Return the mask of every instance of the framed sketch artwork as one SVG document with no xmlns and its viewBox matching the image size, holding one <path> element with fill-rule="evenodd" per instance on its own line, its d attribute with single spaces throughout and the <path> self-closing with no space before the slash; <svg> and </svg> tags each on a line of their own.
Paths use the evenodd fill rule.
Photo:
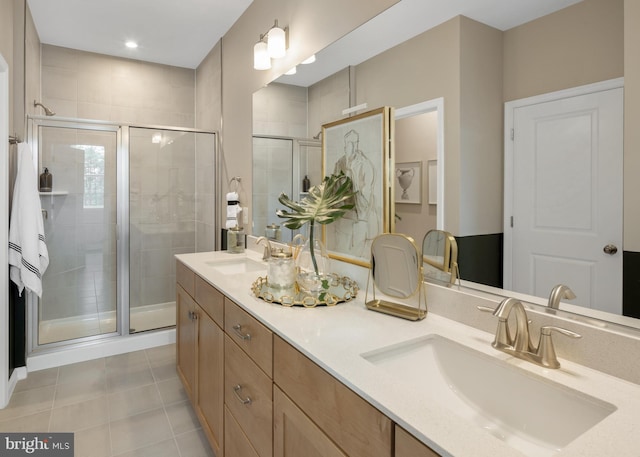
<svg viewBox="0 0 640 457">
<path fill-rule="evenodd" d="M 328 225 L 323 225 L 323 239 L 331 257 L 368 267 L 370 260 L 372 240 L 379 234 L 393 231 L 394 225 L 393 179 L 389 179 L 393 164 L 393 148 L 390 140 L 393 129 L 393 108 L 384 107 L 327 124 L 322 126 L 323 150 L 323 176 L 343 172 L 351 178 L 356 192 L 355 207 L 342 218 Z"/>
<path fill-rule="evenodd" d="M 421 204 L 422 184 L 422 162 L 404 162 L 395 164 L 395 203 L 402 203 Z"/>
</svg>

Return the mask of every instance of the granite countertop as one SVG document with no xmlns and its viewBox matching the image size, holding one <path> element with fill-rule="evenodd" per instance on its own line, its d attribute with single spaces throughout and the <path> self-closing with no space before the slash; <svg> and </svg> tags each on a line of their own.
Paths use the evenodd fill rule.
<svg viewBox="0 0 640 457">
<path fill-rule="evenodd" d="M 443 456 L 508 457 L 523 454 L 480 427 L 457 415 L 420 384 L 420 379 L 402 381 L 363 358 L 361 354 L 386 346 L 431 334 L 440 335 L 494 358 L 519 367 L 526 372 L 560 384 L 614 405 L 617 410 L 556 453 L 546 453 L 564 457 L 606 456 L 638 456 L 640 447 L 640 386 L 583 366 L 561 359 L 562 367 L 556 370 L 546 369 L 510 356 L 492 348 L 493 335 L 430 312 L 423 321 L 413 322 L 369 311 L 364 307 L 364 283 L 355 300 L 332 307 L 286 307 L 256 298 L 251 291 L 251 284 L 257 277 L 266 275 L 266 263 L 263 271 L 231 274 L 225 274 L 216 265 L 247 258 L 261 263 L 260 254 L 250 251 L 237 255 L 219 251 L 215 252 L 176 255 L 179 260 L 269 328 L 421 441 Z"/>
</svg>

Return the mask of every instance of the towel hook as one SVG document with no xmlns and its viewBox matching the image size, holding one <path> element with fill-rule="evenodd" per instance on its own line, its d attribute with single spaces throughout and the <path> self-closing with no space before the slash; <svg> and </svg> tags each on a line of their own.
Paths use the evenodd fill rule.
<svg viewBox="0 0 640 457">
<path fill-rule="evenodd" d="M 230 191 L 235 192 L 237 192 L 239 188 L 241 180 L 241 177 L 237 176 L 233 177 L 232 177 L 229 183 L 229 185 Z M 235 189 L 232 189 L 232 185 L 234 184 L 235 181 Z"/>
</svg>

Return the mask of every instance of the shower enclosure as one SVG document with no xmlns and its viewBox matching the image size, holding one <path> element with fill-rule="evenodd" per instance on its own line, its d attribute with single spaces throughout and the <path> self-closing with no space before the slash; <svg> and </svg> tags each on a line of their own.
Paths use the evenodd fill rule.
<svg viewBox="0 0 640 457">
<path fill-rule="evenodd" d="M 305 194 L 302 182 L 306 175 L 310 181 L 310 185 L 316 185 L 320 183 L 322 171 L 321 141 L 313 139 L 307 139 L 261 135 L 253 135 L 253 186 L 252 198 L 253 210 L 252 214 L 253 228 L 253 234 L 257 236 L 265 235 L 265 226 L 273 224 L 281 225 L 280 220 L 276 215 L 276 209 L 285 209 L 278 201 L 279 194 L 283 192 L 295 200 L 300 200 Z M 289 242 L 295 234 L 294 231 L 282 227 L 282 241 Z"/>
<path fill-rule="evenodd" d="M 124 335 L 175 326 L 175 254 L 197 252 L 198 220 L 203 205 L 197 205 L 199 193 L 196 183 L 204 181 L 197 171 L 205 163 L 211 166 L 211 174 L 206 181 L 213 183 L 216 139 L 214 133 L 187 129 L 143 127 L 50 118 L 34 118 L 30 120 L 30 140 L 41 173 L 45 166 L 53 176 L 53 191 L 40 193 L 50 264 L 43 277 L 43 296 L 29 304 L 30 335 L 29 350 L 91 340 L 107 336 Z M 208 214 L 215 214 L 214 208 L 208 208 Z"/>
</svg>

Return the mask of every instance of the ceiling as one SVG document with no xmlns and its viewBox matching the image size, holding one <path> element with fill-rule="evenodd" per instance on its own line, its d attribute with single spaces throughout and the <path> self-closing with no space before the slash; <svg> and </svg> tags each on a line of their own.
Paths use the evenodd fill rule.
<svg viewBox="0 0 640 457">
<path fill-rule="evenodd" d="M 250 0 L 27 0 L 40 38 L 42 43 L 110 55 L 188 68 L 196 68 L 220 39 L 231 27 L 253 1 Z M 127 49 L 124 44 L 128 40 L 135 40 L 140 46 L 135 49 Z"/>
<path fill-rule="evenodd" d="M 212 48 L 249 6 L 253 0 L 27 0 L 41 41 L 46 44 L 188 68 L 196 68 Z M 332 65 L 310 65 L 299 69 L 298 74 L 288 79 L 292 84 L 308 85 L 347 66 L 359 63 L 455 16 L 461 14 L 499 29 L 505 30 L 581 1 L 573 0 L 403 0 L 337 43 L 321 58 Z M 138 49 L 128 49 L 123 44 L 128 40 L 136 40 L 139 44 Z"/>
</svg>

